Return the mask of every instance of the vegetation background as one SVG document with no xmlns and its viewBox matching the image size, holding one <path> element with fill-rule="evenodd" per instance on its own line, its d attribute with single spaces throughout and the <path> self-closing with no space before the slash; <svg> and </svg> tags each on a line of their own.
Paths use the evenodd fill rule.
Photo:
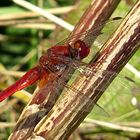
<svg viewBox="0 0 140 140">
<path fill-rule="evenodd" d="M 0 91 L 7 87 L 13 83 L 27 71 L 31 68 L 37 64 L 38 60 L 42 53 L 54 44 L 59 42 L 66 38 L 70 32 L 61 27 L 56 26 L 55 24 L 50 21 L 19 6 L 10 0 L 1 0 L 0 5 Z M 139 93 L 140 63 L 140 51 L 138 51 L 128 63 L 131 64 L 123 69 L 120 76 L 116 78 L 108 89 L 101 98 L 98 103 L 107 113 L 107 114 L 102 110 L 101 112 L 98 107 L 96 112 L 91 112 L 90 114 L 81 125 L 76 133 L 79 137 L 79 139 L 84 140 L 96 139 L 97 140 L 108 140 L 106 139 L 114 140 L 116 139 L 129 140 L 133 139 L 134 140 L 140 139 L 140 115 L 139 111 L 140 107 L 139 99 L 140 99 Z M 16 97 L 11 97 L 0 104 L 0 140 L 7 140 L 12 130 L 24 107 L 27 103 L 30 97 L 34 90 L 36 86 L 35 85 L 26 89 L 15 94 Z M 51 9 L 56 15 L 65 20 L 70 24 L 75 25 L 78 21 L 92 0 L 33 0 L 28 0 L 28 1 L 45 9 Z M 133 6 L 136 0 L 122 0 L 117 8 L 113 13 L 112 17 L 125 17 L 125 16 Z M 101 40 L 106 40 L 106 36 L 110 36 L 110 35 L 117 27 L 119 23 L 116 21 L 108 24 L 103 30 L 104 34 L 97 39 L 95 46 L 99 41 L 102 45 L 104 43 Z M 122 77 L 127 76 L 136 81 L 136 83 L 129 82 Z M 133 72 L 130 66 L 137 69 L 137 72 Z M 85 60 L 85 62 L 89 60 L 92 54 Z M 94 46 L 91 50 L 91 52 L 94 52 Z"/>
</svg>

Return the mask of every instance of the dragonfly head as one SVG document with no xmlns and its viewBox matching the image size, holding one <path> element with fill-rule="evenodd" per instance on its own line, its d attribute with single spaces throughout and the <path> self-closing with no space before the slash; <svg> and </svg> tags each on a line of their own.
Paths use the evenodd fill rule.
<svg viewBox="0 0 140 140">
<path fill-rule="evenodd" d="M 74 50 L 70 52 L 75 56 L 73 57 L 76 57 L 78 59 L 82 59 L 86 57 L 86 55 L 87 57 L 90 51 L 90 48 L 82 41 L 81 40 L 77 40 L 73 45 L 72 50 Z"/>
</svg>

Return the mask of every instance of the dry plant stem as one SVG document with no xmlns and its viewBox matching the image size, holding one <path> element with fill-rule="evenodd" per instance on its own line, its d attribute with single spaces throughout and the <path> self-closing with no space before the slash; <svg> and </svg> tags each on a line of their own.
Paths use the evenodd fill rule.
<svg viewBox="0 0 140 140">
<path fill-rule="evenodd" d="M 15 36 L 6 35 L 2 34 L 0 34 L 0 42 L 4 42 L 8 40 L 8 41 L 11 40 L 9 41 L 13 40 L 16 41 L 14 40 L 19 41 L 29 42 L 30 40 L 31 39 L 26 37 L 20 38 L 17 39 L 17 36 L 13 37 Z"/>
<path fill-rule="evenodd" d="M 29 19 L 15 20 L 10 20 L 2 21 L 0 22 L 0 26 L 8 26 L 15 25 L 22 24 L 31 23 L 29 24 L 34 23 L 44 23 L 48 22 L 48 20 L 44 18 L 40 19 L 41 18 L 37 18 L 35 19 Z"/>
<path fill-rule="evenodd" d="M 134 74 L 135 74 L 136 77 L 140 78 L 140 71 L 138 70 L 130 64 L 128 62 L 127 65 L 125 67 L 129 70 Z"/>
<path fill-rule="evenodd" d="M 8 21 L 13 20 L 20 19 L 31 18 L 38 17 L 41 15 L 39 13 L 33 12 L 23 12 L 21 13 L 17 13 L 5 14 L 0 16 L 0 21 L 5 21 L 8 20 L 6 21 L 10 20 Z M 53 14 L 65 14 L 77 8 L 74 6 L 68 6 L 66 7 L 54 8 L 48 9 L 44 9 L 47 11 Z"/>
<path fill-rule="evenodd" d="M 63 20 L 59 18 L 44 10 L 36 6 L 31 3 L 24 0 L 11 0 L 14 2 L 19 5 L 35 12 L 40 14 L 44 17 L 50 20 L 58 25 L 59 25 L 65 28 L 66 29 L 71 31 L 72 29 L 73 31 L 73 26 Z"/>
<path fill-rule="evenodd" d="M 26 73 L 24 72 L 17 71 L 13 71 L 3 70 L 5 71 L 1 71 L 1 74 L 9 76 L 12 76 L 20 78 L 21 77 Z"/>
<path fill-rule="evenodd" d="M 18 64 L 14 65 L 15 66 L 11 68 L 12 70 L 17 71 L 22 67 L 22 65 L 29 61 L 34 55 L 35 57 L 36 51 L 36 49 L 32 49 L 26 56 L 22 58 Z"/>
<path fill-rule="evenodd" d="M 44 45 L 42 45 L 42 44 L 44 33 L 42 30 L 39 30 L 38 34 L 38 38 L 40 41 L 40 42 L 37 47 L 37 51 L 39 53 L 37 54 L 38 60 L 40 58 L 43 52 Z M 44 2 L 45 1 L 41 0 L 39 1 L 38 2 L 38 6 L 42 8 L 43 8 Z M 43 19 L 43 17 L 40 17 L 40 19 Z M 54 25 L 54 30 L 56 28 Z"/>
<path fill-rule="evenodd" d="M 108 86 L 112 81 L 117 74 L 111 75 L 111 73 L 106 73 L 106 70 L 114 72 L 119 73 L 120 71 L 136 51 L 139 47 L 138 46 L 140 42 L 140 0 L 137 3 L 121 24 L 117 30 L 104 46 L 97 58 L 91 62 L 91 64 L 95 73 L 94 75 L 90 75 L 86 81 L 86 75 L 78 79 L 73 83 L 73 86 L 82 91 L 78 93 L 76 92 L 69 91 L 69 93 L 63 93 L 52 109 L 48 114 L 48 115 L 43 118 L 35 128 L 35 134 L 48 140 L 63 140 L 68 138 L 70 134 L 74 131 L 83 120 L 92 108 Z M 93 104 L 89 103 L 89 100 L 85 96 L 93 100 Z M 97 70 L 101 70 L 102 67 L 102 72 Z"/>
<path fill-rule="evenodd" d="M 17 124 L 13 122 L 14 123 L 8 123 L 0 122 L 0 127 L 1 129 L 13 127 Z"/>
<path fill-rule="evenodd" d="M 34 128 L 43 116 L 51 109 L 57 99 L 59 95 L 59 91 L 58 90 L 63 87 L 59 85 L 60 82 L 57 81 L 53 83 L 52 82 L 49 91 L 42 91 L 36 92 L 36 94 L 24 110 L 21 115 L 15 128 L 13 132 L 9 138 L 9 140 L 25 140 L 32 135 Z M 87 30 L 87 28 L 89 29 L 92 28 L 108 18 L 110 16 L 117 5 L 119 1 L 115 0 L 105 0 L 107 1 L 98 0 L 98 4 L 97 2 L 91 4 L 89 8 L 86 12 L 87 15 L 89 20 L 85 20 L 86 15 L 84 13 L 84 15 L 80 21 L 80 27 L 82 22 L 83 23 L 82 28 L 84 28 L 80 31 L 82 32 Z M 77 25 L 74 31 L 77 35 L 77 33 L 81 33 L 75 30 L 80 30 Z M 42 100 L 41 100 L 38 98 L 41 94 L 42 96 Z M 59 89 L 56 91 L 54 91 L 54 89 Z M 89 28 L 89 25 L 91 24 L 92 22 L 92 24 Z M 100 10 L 98 14 L 98 11 L 100 9 L 102 10 Z M 106 11 L 109 10 L 109 12 Z M 96 12 L 96 17 L 95 15 Z M 67 69 L 66 72 L 67 74 Z M 65 78 L 65 73 L 64 76 Z M 60 80 L 61 82 L 61 77 Z M 89 21 L 90 19 L 90 23 Z M 88 21 L 88 25 L 87 23 Z"/>
<path fill-rule="evenodd" d="M 92 128 L 89 130 L 93 131 L 93 127 L 96 125 L 105 127 L 110 128 L 115 130 L 119 130 L 127 132 L 140 133 L 140 128 L 133 127 L 127 126 L 125 126 L 121 124 L 117 124 L 109 122 L 99 121 L 98 120 L 86 119 L 85 123 L 85 127 L 84 124 L 80 127 L 81 131 L 80 132 L 86 133 L 87 128 L 86 128 L 88 125 L 89 123 L 89 128 Z"/>
<path fill-rule="evenodd" d="M 14 99 L 12 100 L 7 103 L 3 105 L 1 105 L 0 115 L 1 114 L 4 112 L 6 111 L 4 110 L 8 110 L 8 109 L 12 107 L 10 106 L 12 106 L 18 102 L 18 100 L 16 99 Z"/>
<path fill-rule="evenodd" d="M 11 26 L 17 28 L 30 28 L 37 29 L 50 30 L 54 30 L 56 27 L 56 25 L 51 23 L 50 24 L 46 18 L 41 17 L 41 18 L 34 19 L 30 19 L 16 20 L 10 20 L 2 21 L 0 22 L 0 26 Z M 47 22 L 48 22 L 48 24 L 46 24 Z"/>
<path fill-rule="evenodd" d="M 139 128 L 140 128 L 140 122 L 132 121 L 134 122 L 116 122 L 116 124 L 130 127 L 135 127 L 136 129 L 136 127 Z"/>
<path fill-rule="evenodd" d="M 44 24 L 38 23 L 35 23 L 31 24 L 21 24 L 13 26 L 11 27 L 18 28 L 26 28 L 31 29 L 44 30 L 52 30 L 56 29 L 56 25 L 54 24 Z"/>
</svg>

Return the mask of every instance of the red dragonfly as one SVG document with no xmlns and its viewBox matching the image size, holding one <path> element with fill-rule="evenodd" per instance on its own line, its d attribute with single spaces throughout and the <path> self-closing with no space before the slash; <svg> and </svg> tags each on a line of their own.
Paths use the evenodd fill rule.
<svg viewBox="0 0 140 140">
<path fill-rule="evenodd" d="M 33 84 L 37 81 L 39 81 L 39 88 L 43 88 L 47 83 L 53 81 L 57 78 L 63 74 L 63 72 L 67 66 L 72 62 L 70 61 L 79 60 L 80 60 L 88 56 L 90 49 L 88 45 L 83 41 L 82 40 L 78 40 L 73 43 L 68 43 L 64 45 L 56 45 L 47 50 L 47 51 L 39 60 L 39 64 L 35 67 L 31 69 L 22 77 L 16 82 L 12 85 L 10 86 L 6 89 L 0 92 L 0 101 L 2 101 L 10 96 L 16 92 L 25 88 Z M 106 20 L 104 23 L 100 25 L 96 28 L 94 28 L 94 32 L 86 32 L 83 34 L 81 35 L 85 35 L 87 33 L 90 35 L 95 36 L 98 29 L 106 23 Z M 109 21 L 115 20 L 120 18 L 114 18 Z"/>
<path fill-rule="evenodd" d="M 39 65 L 35 67 L 30 70 L 22 77 L 16 82 L 12 85 L 10 86 L 6 89 L 1 92 L 0 93 L 0 101 L 2 101 L 8 97 L 16 92 L 25 88 L 33 84 L 37 81 L 39 80 L 39 88 L 43 88 L 46 83 L 54 80 L 59 77 L 62 73 L 63 71 L 69 63 L 71 59 L 79 60 L 84 58 L 89 54 L 90 50 L 88 46 L 82 41 L 81 40 L 77 40 L 74 44 L 62 45 L 58 45 L 54 46 L 47 50 L 46 54 L 42 55 L 39 61 Z M 61 58 L 67 58 L 65 59 L 59 59 Z M 54 76 L 54 73 L 56 73 L 56 76 Z"/>
</svg>

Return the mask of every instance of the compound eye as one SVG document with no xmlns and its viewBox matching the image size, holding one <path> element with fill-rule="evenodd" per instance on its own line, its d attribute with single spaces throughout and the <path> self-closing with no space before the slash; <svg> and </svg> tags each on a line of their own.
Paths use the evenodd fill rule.
<svg viewBox="0 0 140 140">
<path fill-rule="evenodd" d="M 82 59 L 84 58 L 89 54 L 90 50 L 88 46 L 82 41 L 81 40 L 77 40 L 74 44 L 74 48 L 78 50 L 78 58 L 79 56 L 81 60 Z"/>
</svg>

